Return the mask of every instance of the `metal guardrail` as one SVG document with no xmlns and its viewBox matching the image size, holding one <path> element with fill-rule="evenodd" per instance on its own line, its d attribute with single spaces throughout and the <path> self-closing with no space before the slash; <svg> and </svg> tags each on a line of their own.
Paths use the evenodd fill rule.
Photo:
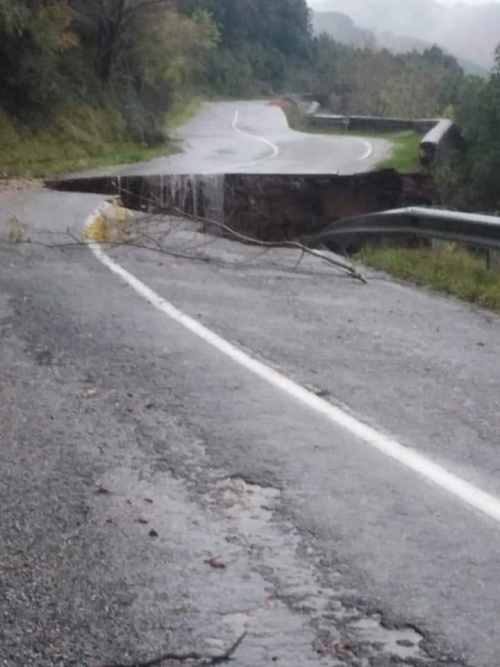
<svg viewBox="0 0 500 667">
<path fill-rule="evenodd" d="M 388 132 L 413 131 L 418 133 L 423 136 L 428 134 L 443 121 L 439 118 L 431 119 L 416 119 L 370 116 L 344 115 L 321 111 L 312 114 L 308 114 L 307 121 L 310 125 L 325 126 L 325 127 L 342 125 L 348 130 L 362 132 Z"/>
<path fill-rule="evenodd" d="M 319 102 L 313 101 L 310 105 L 306 113 L 306 116 L 315 116 L 318 112 L 320 106 Z"/>
<path fill-rule="evenodd" d="M 420 143 L 419 156 L 421 167 L 430 168 L 434 162 L 448 153 L 458 148 L 461 142 L 461 133 L 457 125 L 451 120 L 436 118 L 414 119 L 377 117 L 373 116 L 340 115 L 322 111 L 318 102 L 305 99 L 298 95 L 288 95 L 287 99 L 295 105 L 307 124 L 319 128 L 324 127 L 341 129 L 347 131 L 373 131 L 384 132 L 413 131 L 418 133 L 423 137 Z"/>
<path fill-rule="evenodd" d="M 400 237 L 442 240 L 460 242 L 473 247 L 500 250 L 500 217 L 478 214 L 473 214 L 437 209 L 410 207 L 365 215 L 337 221 L 312 237 L 309 243 L 313 248 L 322 244 L 345 248 L 357 241 L 374 237 Z"/>
</svg>

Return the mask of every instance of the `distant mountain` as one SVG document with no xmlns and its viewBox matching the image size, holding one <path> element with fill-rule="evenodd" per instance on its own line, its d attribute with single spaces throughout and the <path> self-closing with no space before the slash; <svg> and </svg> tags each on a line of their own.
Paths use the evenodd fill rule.
<svg viewBox="0 0 500 667">
<path fill-rule="evenodd" d="M 386 48 L 395 53 L 406 53 L 414 50 L 421 52 L 430 47 L 435 43 L 403 34 L 396 34 L 388 30 L 382 31 L 363 29 L 356 24 L 351 17 L 341 12 L 327 11 L 313 11 L 313 28 L 316 34 L 325 32 L 334 38 L 338 42 L 357 47 L 363 47 L 369 44 L 373 44 L 380 48 Z M 477 63 L 461 57 L 454 53 L 459 63 L 466 73 L 486 77 L 489 71 Z"/>
<path fill-rule="evenodd" d="M 414 50 L 420 53 L 427 49 L 432 47 L 433 43 L 405 35 L 395 35 L 390 32 L 384 32 L 382 33 L 374 33 L 377 44 L 383 48 L 386 48 L 395 53 L 405 53 Z M 480 76 L 484 78 L 488 76 L 489 70 L 475 62 L 460 57 L 455 54 L 451 54 L 456 57 L 459 64 L 466 74 Z M 449 51 L 445 47 L 444 51 Z"/>
<path fill-rule="evenodd" d="M 358 27 L 350 16 L 340 12 L 313 12 L 312 18 L 314 33 L 319 34 L 325 32 L 338 42 L 349 45 L 358 47 L 362 47 L 368 42 L 374 40 L 374 35 L 372 31 L 362 29 Z"/>
<path fill-rule="evenodd" d="M 464 61 L 470 61 L 488 70 L 492 67 L 495 49 L 500 42 L 500 4 L 492 3 L 472 6 L 460 3 L 452 6 L 446 6 L 435 0 L 317 0 L 311 3 L 315 10 L 329 16 L 335 13 L 341 13 L 351 18 L 359 30 L 373 32 L 381 44 L 387 40 L 388 49 L 390 40 L 386 35 L 392 35 L 392 49 L 398 50 L 395 41 L 400 41 L 400 47 L 405 48 L 401 41 L 406 43 L 413 39 L 426 44 L 436 44 Z M 321 17 L 315 19 L 316 26 L 320 24 Z"/>
</svg>

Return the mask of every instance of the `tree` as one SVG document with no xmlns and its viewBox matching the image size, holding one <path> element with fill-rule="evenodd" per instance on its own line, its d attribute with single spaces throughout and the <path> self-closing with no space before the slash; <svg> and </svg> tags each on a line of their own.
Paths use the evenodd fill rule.
<svg viewBox="0 0 500 667">
<path fill-rule="evenodd" d="M 269 93 L 283 88 L 291 71 L 304 65 L 309 58 L 312 44 L 310 13 L 305 0 L 183 0 L 178 7 L 189 16 L 201 9 L 205 10 L 213 17 L 220 34 L 220 48 L 217 57 L 213 58 L 207 72 L 207 83 L 214 81 L 218 92 L 231 92 L 235 94 L 247 94 L 259 91 Z"/>
<path fill-rule="evenodd" d="M 171 8 L 171 2 L 167 0 L 70 0 L 76 15 L 78 28 L 83 42 L 94 54 L 96 70 L 101 81 L 106 84 L 111 76 L 113 67 L 123 52 L 127 50 L 131 36 L 138 27 L 153 14 Z"/>
<path fill-rule="evenodd" d="M 72 11 L 65 0 L 0 0 L 0 77 L 2 84 L 0 91 L 0 104 L 14 115 L 26 120 L 36 118 L 48 105 L 55 106 L 60 98 L 62 85 L 59 67 L 65 53 L 76 46 L 77 39 L 72 29 Z"/>
<path fill-rule="evenodd" d="M 117 70 L 115 74 L 121 82 L 121 87 L 129 90 L 129 100 L 133 97 L 142 110 L 139 135 L 143 140 L 154 143 L 163 133 L 163 117 L 165 110 L 169 108 L 177 95 L 193 91 L 201 81 L 209 56 L 216 48 L 218 37 L 217 29 L 208 14 L 199 11 L 192 17 L 187 17 L 168 8 L 156 16 L 154 20 L 142 21 L 134 36 L 135 43 L 129 41 L 127 50 L 122 53 L 116 63 Z M 136 121 L 135 126 L 136 135 L 138 126 Z"/>
<path fill-rule="evenodd" d="M 474 97 L 469 95 L 459 110 L 459 120 L 462 126 L 467 148 L 465 157 L 468 169 L 468 179 L 473 189 L 473 197 L 485 208 L 491 211 L 500 211 L 500 76 L 495 70 L 489 80 L 484 84 L 476 82 L 471 83 L 469 89 L 474 88 Z"/>
<path fill-rule="evenodd" d="M 404 117 L 435 117 L 441 115 L 444 109 L 456 104 L 464 75 L 456 60 L 437 47 L 433 47 L 422 53 L 414 52 L 407 54 L 396 55 L 385 49 L 378 49 L 373 41 L 368 41 L 363 49 L 336 43 L 330 36 L 324 34 L 315 40 L 314 47 L 312 90 L 323 103 L 330 104 L 334 110 L 340 113 Z"/>
</svg>

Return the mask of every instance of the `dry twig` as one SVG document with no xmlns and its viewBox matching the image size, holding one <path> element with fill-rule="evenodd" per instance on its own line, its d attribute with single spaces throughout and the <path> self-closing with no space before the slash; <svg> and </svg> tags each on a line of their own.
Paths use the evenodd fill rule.
<svg viewBox="0 0 500 667">
<path fill-rule="evenodd" d="M 366 284 L 366 279 L 347 258 L 343 261 L 325 254 L 318 250 L 312 249 L 300 242 L 285 240 L 277 242 L 268 242 L 244 235 L 236 231 L 226 224 L 216 220 L 205 218 L 192 214 L 188 214 L 180 209 L 172 209 L 180 216 L 204 224 L 212 225 L 222 230 L 227 238 L 236 240 L 245 244 L 263 248 L 265 252 L 272 249 L 291 249 L 300 251 L 300 256 L 292 270 L 296 270 L 305 255 L 310 255 L 330 265 L 343 270 L 350 276 Z M 170 250 L 163 245 L 158 238 L 147 232 L 147 224 L 154 216 L 147 216 L 146 220 L 136 221 L 137 233 L 126 239 L 96 241 L 100 245 L 112 248 L 119 247 L 134 247 L 154 251 L 180 259 L 188 259 L 208 263 L 213 261 L 210 257 L 178 252 L 186 248 L 188 244 L 175 250 Z M 79 239 L 68 229 L 67 234 L 73 243 L 61 243 L 51 244 L 33 240 L 28 238 L 22 242 L 49 248 L 66 249 L 89 245 L 87 241 Z M 203 242 L 202 248 L 217 242 L 218 237 Z M 144 201 L 153 203 L 158 207 L 158 202 L 144 197 Z M 146 245 L 140 240 L 149 241 L 150 245 Z"/>
<path fill-rule="evenodd" d="M 315 257 L 337 268 L 344 270 L 352 277 L 367 285 L 367 281 L 364 277 L 349 260 L 343 262 L 327 255 L 318 250 L 312 249 L 298 241 L 293 241 L 285 240 L 278 242 L 267 242 L 256 239 L 237 232 L 227 225 L 219 221 L 207 218 L 203 218 L 194 214 L 189 214 L 176 207 L 169 206 L 168 210 L 173 210 L 181 217 L 193 220 L 204 224 L 213 225 L 224 231 L 228 236 L 246 244 L 268 248 L 296 249 L 301 251 L 301 255 L 294 269 L 294 270 L 299 266 L 302 259 L 305 254 Z M 151 204 L 158 208 L 161 213 L 161 207 L 157 199 L 150 197 L 142 197 L 145 203 Z M 134 194 L 127 189 L 121 187 L 119 194 Z"/>
<path fill-rule="evenodd" d="M 354 278 L 366 284 L 366 279 L 356 269 L 351 263 L 343 262 L 327 255 L 318 250 L 312 249 L 305 245 L 297 241 L 267 242 L 258 240 L 235 231 L 227 225 L 215 220 L 202 218 L 190 214 L 186 214 L 178 209 L 175 209 L 179 214 L 197 221 L 216 226 L 226 232 L 229 236 L 246 244 L 256 246 L 270 248 L 295 249 L 300 250 L 302 254 L 295 268 L 299 265 L 304 253 L 313 256 L 331 265 L 346 271 Z"/>
</svg>

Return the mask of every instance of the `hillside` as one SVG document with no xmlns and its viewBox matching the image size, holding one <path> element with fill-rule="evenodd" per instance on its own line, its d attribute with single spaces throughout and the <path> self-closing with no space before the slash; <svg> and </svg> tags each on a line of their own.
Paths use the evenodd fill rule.
<svg viewBox="0 0 500 667">
<path fill-rule="evenodd" d="M 459 4 L 452 6 L 446 6 L 434 0 L 349 0 L 318 0 L 310 3 L 314 10 L 327 13 L 338 12 L 348 15 L 360 29 L 373 31 L 382 44 L 389 34 L 405 41 L 413 39 L 421 40 L 427 44 L 437 44 L 464 61 L 472 61 L 489 71 L 493 63 L 494 52 L 499 39 L 500 5 L 492 3 L 474 6 Z M 316 18 L 316 26 L 321 19 Z"/>
<path fill-rule="evenodd" d="M 362 47 L 374 39 L 374 32 L 362 29 L 357 26 L 351 17 L 341 12 L 323 12 L 317 11 L 312 13 L 312 23 L 314 32 L 318 35 L 325 32 L 338 42 L 348 45 L 358 47 Z"/>
<path fill-rule="evenodd" d="M 269 3 L 265 0 L 246 0 L 243 4 L 229 0 L 96 0 L 0 0 L 0 176 L 27 175 L 37 176 L 114 163 L 147 159 L 171 150 L 166 132 L 196 107 L 195 100 L 205 96 L 269 96 L 282 89 L 290 72 L 306 64 L 311 42 L 308 7 L 305 0 Z"/>
<path fill-rule="evenodd" d="M 312 23 L 314 32 L 318 35 L 325 32 L 338 42 L 351 46 L 363 48 L 369 44 L 378 48 L 386 48 L 395 54 L 406 53 L 413 51 L 421 53 L 433 46 L 432 42 L 402 34 L 396 34 L 388 30 L 380 31 L 363 29 L 356 24 L 351 17 L 341 12 L 323 11 L 314 11 L 312 15 Z M 457 57 L 458 62 L 467 74 L 486 77 L 489 71 L 477 63 L 463 58 Z"/>
</svg>

